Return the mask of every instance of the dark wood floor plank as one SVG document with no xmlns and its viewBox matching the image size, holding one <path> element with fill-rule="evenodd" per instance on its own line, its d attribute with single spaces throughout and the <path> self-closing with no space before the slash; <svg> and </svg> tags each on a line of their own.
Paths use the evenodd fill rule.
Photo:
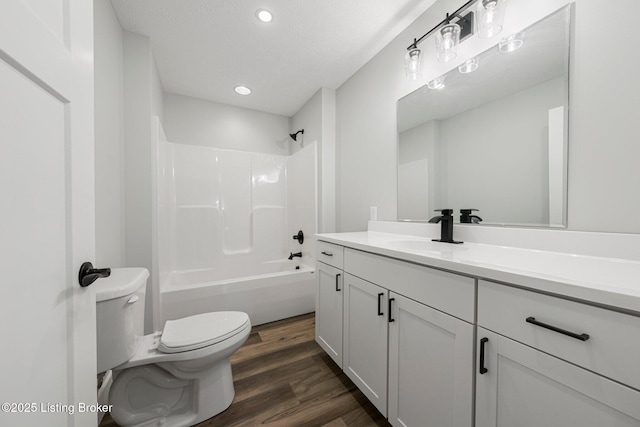
<svg viewBox="0 0 640 427">
<path fill-rule="evenodd" d="M 307 377 L 317 377 L 322 368 L 310 358 L 305 358 L 298 361 L 280 366 L 265 372 L 234 381 L 237 399 L 242 400 L 264 392 L 274 387 L 290 383 L 300 376 Z"/>
<path fill-rule="evenodd" d="M 241 427 L 258 426 L 281 427 L 360 427 L 391 426 L 386 420 L 319 346 L 315 341 L 315 317 L 313 313 L 254 327 L 244 346 L 231 358 L 236 396 L 231 406 L 224 412 L 199 424 L 198 427 Z M 108 415 L 99 427 L 118 427 Z"/>
<path fill-rule="evenodd" d="M 238 380 L 262 373 L 267 372 L 272 369 L 283 364 L 283 360 L 291 363 L 318 354 L 323 351 L 314 341 L 308 341 L 280 350 L 274 351 L 265 355 L 258 356 L 253 359 L 249 359 L 232 365 L 234 379 Z"/>
<path fill-rule="evenodd" d="M 321 427 L 348 427 L 347 423 L 346 425 L 342 418 L 338 418 L 333 420 L 328 423 L 325 424 Z"/>
<path fill-rule="evenodd" d="M 267 417 L 272 416 L 272 414 L 284 412 L 289 409 L 298 406 L 299 403 L 290 387 L 286 384 L 281 386 L 273 388 L 266 392 L 241 401 L 234 401 L 230 407 L 225 411 L 210 419 L 198 424 L 198 427 L 213 426 L 237 426 L 245 424 L 249 421 L 249 425 L 256 425 L 260 423 L 255 423 L 255 417 Z"/>
<path fill-rule="evenodd" d="M 315 329 L 313 323 L 313 319 L 308 320 L 303 320 L 302 328 L 297 330 L 292 330 L 296 325 L 286 327 L 282 330 L 266 330 L 258 333 L 261 340 L 259 343 L 251 343 L 242 347 L 235 353 L 231 359 L 232 363 L 240 363 L 247 360 L 251 360 L 257 357 L 261 357 L 276 351 L 282 351 L 289 347 L 293 347 L 301 343 L 306 343 L 314 339 L 315 335 Z"/>
</svg>

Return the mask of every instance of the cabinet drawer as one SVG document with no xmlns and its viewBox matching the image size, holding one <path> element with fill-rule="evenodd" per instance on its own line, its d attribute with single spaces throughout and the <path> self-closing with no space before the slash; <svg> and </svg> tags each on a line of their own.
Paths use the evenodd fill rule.
<svg viewBox="0 0 640 427">
<path fill-rule="evenodd" d="M 430 268 L 386 257 L 346 248 L 344 255 L 344 270 L 349 273 L 371 282 L 375 283 L 389 290 L 471 323 L 475 321 L 475 279 Z"/>
<path fill-rule="evenodd" d="M 322 241 L 317 241 L 316 248 L 316 260 L 333 266 L 340 269 L 343 269 L 343 257 L 344 249 L 342 246 Z"/>
<path fill-rule="evenodd" d="M 481 280 L 478 286 L 478 325 L 610 378 L 640 390 L 640 370 L 637 366 L 640 355 L 640 340 L 637 335 L 640 330 L 640 318 L 597 307 L 495 283 Z"/>
</svg>

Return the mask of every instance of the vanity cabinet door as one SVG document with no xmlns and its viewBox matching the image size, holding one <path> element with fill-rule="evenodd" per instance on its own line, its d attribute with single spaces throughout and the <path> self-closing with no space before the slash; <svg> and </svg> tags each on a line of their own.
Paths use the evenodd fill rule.
<svg viewBox="0 0 640 427">
<path fill-rule="evenodd" d="M 499 426 L 524 427 L 556 426 L 569 427 L 601 427 L 605 426 L 628 427 L 640 425 L 640 392 L 610 380 L 540 351 L 479 327 L 477 337 L 476 404 L 476 427 L 495 427 Z"/>
<path fill-rule="evenodd" d="M 317 278 L 316 319 L 316 340 L 319 344 L 336 363 L 336 364 L 342 368 L 343 330 L 343 271 L 318 261 L 316 270 Z"/>
<path fill-rule="evenodd" d="M 389 326 L 389 421 L 393 426 L 414 427 L 471 427 L 473 420 L 473 404 L 474 326 L 466 322 L 402 296 L 391 292 L 391 320 Z"/>
<path fill-rule="evenodd" d="M 388 348 L 387 344 L 388 328 L 387 324 L 388 305 L 387 290 L 381 287 L 346 273 L 344 284 L 344 372 L 385 417 L 387 413 L 387 368 Z"/>
</svg>

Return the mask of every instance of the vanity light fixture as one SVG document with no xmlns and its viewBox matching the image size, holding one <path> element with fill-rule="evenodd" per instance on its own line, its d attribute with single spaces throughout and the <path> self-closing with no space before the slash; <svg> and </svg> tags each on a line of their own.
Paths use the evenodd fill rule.
<svg viewBox="0 0 640 427">
<path fill-rule="evenodd" d="M 523 45 L 524 41 L 524 37 L 525 33 L 523 31 L 518 33 L 514 34 L 502 39 L 499 43 L 499 51 L 503 53 L 509 53 L 514 51 L 518 49 Z"/>
<path fill-rule="evenodd" d="M 477 69 L 479 65 L 479 60 L 477 56 L 472 58 L 471 58 L 466 61 L 458 67 L 459 72 L 463 74 L 471 73 Z"/>
<path fill-rule="evenodd" d="M 268 23 L 272 21 L 273 20 L 273 16 L 271 12 L 267 10 L 263 9 L 258 9 L 256 12 L 256 16 L 261 22 Z"/>
<path fill-rule="evenodd" d="M 248 87 L 240 85 L 235 87 L 235 92 L 241 95 L 245 96 L 251 94 L 251 90 Z"/>
<path fill-rule="evenodd" d="M 446 23 L 436 34 L 436 45 L 438 61 L 444 63 L 448 62 L 456 58 L 457 54 L 456 51 L 460 40 L 461 26 L 455 23 Z"/>
<path fill-rule="evenodd" d="M 413 48 L 408 51 L 405 56 L 405 68 L 406 76 L 408 80 L 416 80 L 422 77 L 421 70 L 421 61 L 422 59 L 421 54 L 421 50 L 417 48 Z"/>
<path fill-rule="evenodd" d="M 429 89 L 438 90 L 445 88 L 445 82 L 444 84 L 445 76 L 446 75 L 442 75 L 438 77 L 437 77 L 426 84 Z"/>
<path fill-rule="evenodd" d="M 405 57 L 405 69 L 408 79 L 413 80 L 419 78 L 419 72 L 412 71 L 420 68 L 421 52 L 418 48 L 419 44 L 435 32 L 437 54 L 439 62 L 448 62 L 455 58 L 457 45 L 473 35 L 477 24 L 477 32 L 483 31 L 481 37 L 486 38 L 492 37 L 501 31 L 505 8 L 505 0 L 469 0 L 451 14 L 447 13 L 445 19 L 440 22 L 418 39 L 414 39 L 412 44 L 407 47 L 408 53 Z M 469 10 L 474 3 L 478 3 L 475 12 Z M 480 18 L 484 21 L 479 22 Z"/>
<path fill-rule="evenodd" d="M 477 32 L 479 38 L 491 38 L 498 34 L 502 29 L 504 14 L 506 7 L 505 0 L 478 0 L 476 11 L 477 13 Z"/>
</svg>

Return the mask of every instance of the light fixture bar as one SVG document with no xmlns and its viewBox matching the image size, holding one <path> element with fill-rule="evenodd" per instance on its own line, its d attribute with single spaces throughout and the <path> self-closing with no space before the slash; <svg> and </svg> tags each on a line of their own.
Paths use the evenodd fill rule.
<svg viewBox="0 0 640 427">
<path fill-rule="evenodd" d="M 407 50 L 416 49 L 419 43 L 420 43 L 434 32 L 457 17 L 459 20 L 458 24 L 462 27 L 462 33 L 460 39 L 464 39 L 466 36 L 471 34 L 473 23 L 472 16 L 473 18 L 473 11 L 463 17 L 461 13 L 465 10 L 478 1 L 479 0 L 469 0 L 463 5 L 451 14 L 447 14 L 445 19 L 440 22 L 430 30 L 418 39 L 414 39 L 413 43 L 407 47 Z M 464 33 L 467 28 L 469 32 Z M 466 20 L 468 23 L 464 24 Z"/>
</svg>

